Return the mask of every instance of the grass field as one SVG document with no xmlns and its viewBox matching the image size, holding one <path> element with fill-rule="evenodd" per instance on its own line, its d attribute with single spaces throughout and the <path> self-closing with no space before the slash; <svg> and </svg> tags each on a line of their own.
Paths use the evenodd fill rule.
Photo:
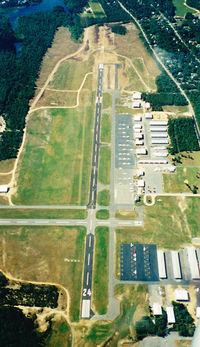
<svg viewBox="0 0 200 347">
<path fill-rule="evenodd" d="M 87 210 L 73 209 L 17 209 L 12 208 L 8 209 L 0 209 L 0 218 L 33 218 L 40 219 L 38 218 L 51 219 L 85 219 L 87 216 Z"/>
<path fill-rule="evenodd" d="M 131 67 L 127 69 L 127 75 L 129 80 L 129 84 L 123 89 L 128 90 L 135 90 L 140 91 L 142 92 L 146 90 L 145 86 L 143 84 L 139 78 L 137 74 L 133 68 Z"/>
<path fill-rule="evenodd" d="M 109 261 L 109 228 L 105 227 L 97 227 L 95 231 L 95 251 L 94 261 L 93 284 L 93 304 L 95 308 L 95 312 L 99 314 L 105 314 L 107 310 L 108 300 L 108 283 L 109 269 L 108 271 Z"/>
<path fill-rule="evenodd" d="M 102 109 L 107 109 L 112 106 L 112 95 L 109 93 L 103 93 Z"/>
<path fill-rule="evenodd" d="M 45 346 L 50 347 L 70 347 L 72 342 L 71 330 L 70 327 L 65 320 L 61 318 L 60 320 L 56 320 L 52 319 L 51 322 L 51 328 L 50 332 L 48 336 L 45 340 Z"/>
<path fill-rule="evenodd" d="M 193 152 L 190 151 L 186 152 L 182 152 L 177 154 L 173 156 L 169 156 L 170 160 L 172 160 L 172 158 L 176 158 L 180 159 L 181 163 L 177 162 L 176 163 L 177 166 L 181 166 L 182 167 L 187 166 L 196 167 L 200 167 L 200 151 L 195 151 Z"/>
<path fill-rule="evenodd" d="M 102 146 L 104 147 L 100 147 L 100 156 L 99 173 L 99 182 L 106 185 L 110 184 L 110 170 L 111 152 L 111 148 L 107 146 Z"/>
<path fill-rule="evenodd" d="M 130 210 L 117 210 L 115 213 L 115 218 L 122 220 L 133 220 L 137 218 L 138 216 L 138 212 L 137 214 L 136 210 L 128 211 Z"/>
<path fill-rule="evenodd" d="M 70 90 L 78 90 L 85 76 L 85 74 L 92 71 L 94 60 L 92 56 L 87 60 L 85 61 L 81 61 L 69 60 L 61 64 L 53 79 L 50 83 L 48 87 L 53 89 Z"/>
<path fill-rule="evenodd" d="M 0 268 L 4 271 L 19 279 L 33 281 L 51 282 L 63 285 L 69 291 L 70 297 L 70 318 L 74 321 L 79 320 L 81 292 L 81 282 L 83 266 L 86 229 L 83 227 L 48 227 L 44 226 L 40 227 L 22 227 L 14 226 L 10 227 L 0 226 L 0 236 L 2 241 L 0 245 L 0 252 L 4 254 L 0 259 Z M 77 260 L 77 262 L 70 261 Z"/>
<path fill-rule="evenodd" d="M 77 92 L 60 92 L 48 90 L 46 90 L 43 95 L 43 96 L 39 101 L 37 105 L 38 107 L 43 106 L 66 106 L 71 107 L 76 105 L 77 103 Z"/>
<path fill-rule="evenodd" d="M 9 160 L 0 161 L 0 173 L 6 173 L 12 170 L 14 166 L 15 160 L 16 159 L 7 159 Z"/>
<path fill-rule="evenodd" d="M 110 191 L 105 189 L 103 190 L 102 190 L 98 192 L 97 201 L 100 206 L 109 206 L 110 200 Z"/>
<path fill-rule="evenodd" d="M 93 116 L 94 94 L 86 95 L 83 91 L 81 106 L 75 109 L 61 109 L 37 111 L 30 119 L 27 128 L 28 134 L 23 158 L 20 167 L 17 193 L 13 199 L 16 204 L 80 204 L 85 205 L 88 201 L 88 196 L 92 146 Z M 86 100 L 84 105 L 84 95 Z"/>
<path fill-rule="evenodd" d="M 110 143 L 111 141 L 111 115 L 109 114 L 102 114 L 101 125 L 101 142 L 106 143 Z"/>
<path fill-rule="evenodd" d="M 186 339 L 178 339 L 180 340 L 176 340 L 175 343 L 175 347 L 190 347 L 192 342 L 192 339 L 188 340 L 190 339 L 184 340 Z"/>
<path fill-rule="evenodd" d="M 99 219 L 109 219 L 109 211 L 106 209 L 101 209 L 103 210 L 98 210 L 96 214 L 96 218 Z"/>
<path fill-rule="evenodd" d="M 187 13 L 195 13 L 195 11 L 191 9 L 184 5 L 184 0 L 173 0 L 173 3 L 176 8 L 175 15 L 176 13 L 176 16 L 184 17 L 186 14 Z"/>
<path fill-rule="evenodd" d="M 190 192 L 194 185 L 199 188 L 198 189 L 198 193 L 199 193 L 200 185 L 200 169 L 191 167 L 187 168 L 183 167 L 177 167 L 176 172 L 173 174 L 163 174 L 163 183 L 164 191 L 167 192 L 177 193 L 182 192 Z M 187 186 L 190 185 L 191 189 Z M 184 184 L 187 183 L 188 185 Z"/>
<path fill-rule="evenodd" d="M 75 344 L 80 347 L 87 346 L 93 347 L 97 346 L 105 346 L 109 340 L 109 346 L 120 346 L 120 340 L 127 340 L 131 341 L 131 347 L 136 345 L 132 343 L 135 339 L 135 335 L 134 326 L 136 321 L 140 319 L 144 315 L 149 314 L 148 304 L 148 291 L 146 285 L 128 285 L 117 285 L 115 288 L 115 297 L 119 299 L 121 304 L 121 313 L 119 317 L 112 322 L 106 323 L 105 321 L 101 322 L 95 322 L 88 326 L 84 325 L 83 328 L 86 333 L 84 337 L 79 335 L 80 337 L 79 339 L 75 340 Z"/>
<path fill-rule="evenodd" d="M 115 112 L 119 114 L 122 113 L 133 114 L 131 115 L 138 114 L 143 114 L 143 109 L 132 109 L 128 107 L 122 106 L 116 106 L 115 108 Z"/>
<path fill-rule="evenodd" d="M 105 17 L 105 13 L 101 5 L 98 1 L 89 1 L 89 6 L 90 6 L 95 17 Z"/>
</svg>

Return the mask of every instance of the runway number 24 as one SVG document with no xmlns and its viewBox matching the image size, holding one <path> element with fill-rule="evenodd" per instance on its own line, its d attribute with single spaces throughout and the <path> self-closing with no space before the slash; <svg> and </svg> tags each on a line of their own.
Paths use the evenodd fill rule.
<svg viewBox="0 0 200 347">
<path fill-rule="evenodd" d="M 83 290 L 83 296 L 88 296 L 86 295 L 91 296 L 91 291 L 89 287 L 88 291 L 85 287 Z"/>
</svg>

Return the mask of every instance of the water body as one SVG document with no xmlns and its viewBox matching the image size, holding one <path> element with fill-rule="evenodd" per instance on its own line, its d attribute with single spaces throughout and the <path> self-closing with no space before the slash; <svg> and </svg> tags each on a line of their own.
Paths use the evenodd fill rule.
<svg viewBox="0 0 200 347">
<path fill-rule="evenodd" d="M 66 10 L 64 11 L 68 12 L 67 8 L 64 3 L 64 0 L 42 0 L 39 4 L 22 7 L 18 7 L 14 9 L 12 8 L 8 9 L 10 8 L 0 10 L 0 13 L 5 15 L 8 17 L 13 28 L 17 25 L 17 21 L 19 17 L 38 12 L 48 12 L 52 10 L 55 6 L 61 6 Z"/>
</svg>

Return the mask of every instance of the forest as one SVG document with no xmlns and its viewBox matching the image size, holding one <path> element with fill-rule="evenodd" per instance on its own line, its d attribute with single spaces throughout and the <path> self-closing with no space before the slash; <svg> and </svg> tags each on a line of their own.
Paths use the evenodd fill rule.
<svg viewBox="0 0 200 347">
<path fill-rule="evenodd" d="M 186 0 L 187 5 L 191 7 L 196 8 L 198 10 L 200 10 L 200 4 L 199 0 Z"/>
<path fill-rule="evenodd" d="M 169 119 L 168 131 L 169 137 L 170 135 L 171 144 L 168 149 L 169 149 L 169 152 L 173 155 L 180 152 L 187 151 L 197 151 L 199 150 L 199 146 L 195 130 L 193 118 L 186 118 L 182 117 L 182 118 L 173 119 Z"/>
</svg>

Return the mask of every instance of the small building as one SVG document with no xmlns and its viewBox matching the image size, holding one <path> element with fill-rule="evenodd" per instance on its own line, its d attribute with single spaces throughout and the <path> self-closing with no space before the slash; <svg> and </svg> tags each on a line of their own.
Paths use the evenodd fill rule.
<svg viewBox="0 0 200 347">
<path fill-rule="evenodd" d="M 152 160 L 154 159 L 141 159 L 143 160 L 139 160 L 137 163 L 141 165 L 143 164 L 146 165 L 146 164 L 149 165 L 157 165 L 161 164 L 163 165 L 168 163 L 167 160 L 157 159 Z"/>
<path fill-rule="evenodd" d="M 168 170 L 170 173 L 174 173 L 176 171 L 176 167 L 172 165 L 173 166 L 169 166 L 168 169 Z"/>
<path fill-rule="evenodd" d="M 196 317 L 199 318 L 200 318 L 200 307 L 198 307 L 200 306 L 196 307 Z"/>
<path fill-rule="evenodd" d="M 168 156 L 168 152 L 167 151 L 163 152 L 165 151 L 161 152 L 153 152 L 152 155 L 154 157 L 167 157 Z"/>
<path fill-rule="evenodd" d="M 142 98 L 142 93 L 140 92 L 134 92 L 132 96 L 132 99 L 135 100 L 141 100 Z"/>
<path fill-rule="evenodd" d="M 141 108 L 141 102 L 137 101 L 136 101 L 132 103 L 132 107 L 133 109 L 136 108 Z"/>
<path fill-rule="evenodd" d="M 175 323 L 175 319 L 174 310 L 172 306 L 167 306 L 166 308 L 167 316 L 167 320 L 169 324 L 171 324 Z"/>
<path fill-rule="evenodd" d="M 144 145 L 144 141 L 139 139 L 136 139 L 135 142 L 136 146 L 143 146 Z"/>
<path fill-rule="evenodd" d="M 141 121 L 142 119 L 141 115 L 134 115 L 134 121 Z"/>
<path fill-rule="evenodd" d="M 180 265 L 180 261 L 179 252 L 177 251 L 171 251 L 172 266 L 173 270 L 174 278 L 177 279 L 181 279 L 182 277 L 181 269 Z"/>
<path fill-rule="evenodd" d="M 142 127 L 142 125 L 140 124 L 136 124 L 138 123 L 134 124 L 134 129 L 136 130 L 137 129 L 141 129 Z"/>
<path fill-rule="evenodd" d="M 139 177 L 144 176 L 145 172 L 144 171 L 139 169 L 137 172 L 137 176 Z M 139 150 L 138 148 L 136 151 Z M 143 149 L 143 148 L 142 147 L 142 149 Z"/>
<path fill-rule="evenodd" d="M 186 256 L 189 264 L 191 276 L 192 279 L 200 279 L 199 268 L 197 258 L 196 251 L 194 247 L 188 247 L 184 250 L 186 250 Z"/>
<path fill-rule="evenodd" d="M 159 126 L 153 126 L 155 127 L 151 126 L 150 128 L 150 132 L 167 132 L 167 127 Z"/>
<path fill-rule="evenodd" d="M 9 189 L 10 188 L 6 185 L 0 185 L 0 193 L 8 193 Z"/>
<path fill-rule="evenodd" d="M 154 315 L 162 315 L 162 308 L 160 304 L 158 303 L 153 303 L 152 307 L 152 311 Z"/>
<path fill-rule="evenodd" d="M 154 120 L 150 122 L 150 126 L 167 126 L 168 125 L 168 121 L 158 121 Z"/>
<path fill-rule="evenodd" d="M 147 102 L 145 103 L 145 107 L 148 111 L 151 107 L 151 106 L 149 102 Z"/>
<path fill-rule="evenodd" d="M 141 133 L 135 133 L 134 136 L 136 139 L 143 139 L 143 134 Z"/>
<path fill-rule="evenodd" d="M 159 277 L 162 279 L 166 279 L 167 277 L 166 264 L 165 259 L 165 255 L 164 251 L 160 250 L 157 250 L 157 254 L 158 266 Z"/>
<path fill-rule="evenodd" d="M 189 295 L 187 291 L 188 290 L 182 289 L 178 289 L 178 288 L 174 291 L 175 295 L 176 301 L 189 301 Z"/>
<path fill-rule="evenodd" d="M 145 113 L 144 116 L 145 114 L 145 119 L 152 119 L 153 117 L 154 116 L 150 113 Z"/>
<path fill-rule="evenodd" d="M 139 179 L 137 182 L 137 186 L 141 188 L 144 188 L 145 186 L 145 181 L 143 179 Z"/>
<path fill-rule="evenodd" d="M 146 155 L 147 153 L 147 152 L 146 148 L 139 148 L 137 149 L 136 150 L 136 155 Z"/>
<path fill-rule="evenodd" d="M 166 133 L 153 133 L 155 132 L 151 133 L 151 138 L 168 138 L 168 134 Z"/>
<path fill-rule="evenodd" d="M 169 144 L 169 143 L 168 139 L 152 139 L 152 145 L 156 144 L 154 145 L 161 144 L 167 144 L 165 145 Z"/>
</svg>

